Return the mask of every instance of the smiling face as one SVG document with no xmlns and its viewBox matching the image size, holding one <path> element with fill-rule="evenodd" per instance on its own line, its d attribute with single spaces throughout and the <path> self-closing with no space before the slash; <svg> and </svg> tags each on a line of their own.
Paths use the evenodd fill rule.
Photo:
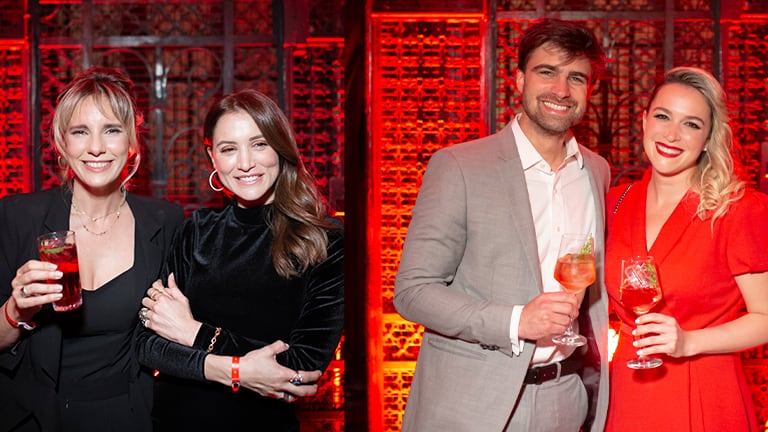
<svg viewBox="0 0 768 432">
<path fill-rule="evenodd" d="M 654 173 L 668 177 L 681 176 L 688 178 L 695 169 L 700 156 L 705 147 L 711 128 L 711 111 L 705 97 L 695 89 L 683 84 L 674 83 L 665 85 L 659 89 L 643 120 L 643 140 L 644 150 L 653 168 Z"/>
<path fill-rule="evenodd" d="M 63 132 L 63 142 L 59 149 L 60 154 L 65 158 L 77 182 L 94 193 L 102 191 L 108 192 L 119 187 L 131 150 L 128 128 L 117 119 L 106 100 L 98 99 L 94 97 L 86 97 L 73 110 L 71 118 Z"/>
<path fill-rule="evenodd" d="M 591 90 L 590 81 L 591 68 L 589 60 L 583 56 L 569 59 L 565 52 L 550 44 L 545 44 L 532 52 L 526 65 L 526 70 L 517 72 L 516 83 L 522 95 L 523 114 L 520 119 L 520 126 L 529 138 L 536 135 L 558 136 L 564 133 L 581 119 L 585 111 Z"/>
<path fill-rule="evenodd" d="M 275 151 L 266 141 L 261 131 L 251 116 L 242 111 L 224 113 L 217 121 L 212 134 L 211 145 L 207 149 L 222 185 L 234 194 L 238 205 L 242 207 L 250 207 L 272 202 L 274 198 L 274 185 L 279 175 L 279 156 Z"/>
</svg>

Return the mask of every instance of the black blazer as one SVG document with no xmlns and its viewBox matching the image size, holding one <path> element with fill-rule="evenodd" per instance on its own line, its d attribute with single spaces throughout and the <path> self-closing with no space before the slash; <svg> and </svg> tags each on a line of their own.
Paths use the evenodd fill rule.
<svg viewBox="0 0 768 432">
<path fill-rule="evenodd" d="M 7 431 L 34 418 L 44 431 L 56 431 L 60 429 L 56 391 L 61 357 L 61 328 L 54 322 L 41 321 L 33 332 L 24 332 L 16 344 L 0 352 L 0 430 Z M 46 191 L 10 196 L 0 199 L 0 304 L 4 304 L 11 294 L 11 282 L 20 266 L 30 259 L 39 259 L 34 239 L 42 233 L 69 228 L 69 217 L 72 195 L 66 188 L 54 188 Z M 148 288 L 159 277 L 166 253 L 177 230 L 183 220 L 183 211 L 179 206 L 160 200 L 128 193 L 127 201 L 134 215 L 136 236 L 146 254 L 136 257 L 148 271 L 144 276 L 143 283 Z M 136 380 L 129 385 L 133 411 L 149 420 L 152 399 L 152 381 L 150 375 L 134 359 Z"/>
</svg>

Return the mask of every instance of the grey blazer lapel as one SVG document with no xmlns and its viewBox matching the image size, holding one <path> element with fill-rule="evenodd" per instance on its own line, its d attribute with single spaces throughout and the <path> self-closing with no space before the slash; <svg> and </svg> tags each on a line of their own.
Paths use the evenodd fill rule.
<svg viewBox="0 0 768 432">
<path fill-rule="evenodd" d="M 514 246 L 522 248 L 526 256 L 531 273 L 538 288 L 537 295 L 542 289 L 541 270 L 539 260 L 536 234 L 524 172 L 510 123 L 496 135 L 495 143 L 499 149 L 499 157 L 502 161 L 497 168 L 500 177 L 509 190 L 507 203 L 511 224 L 515 229 L 520 240 L 519 244 Z"/>
</svg>

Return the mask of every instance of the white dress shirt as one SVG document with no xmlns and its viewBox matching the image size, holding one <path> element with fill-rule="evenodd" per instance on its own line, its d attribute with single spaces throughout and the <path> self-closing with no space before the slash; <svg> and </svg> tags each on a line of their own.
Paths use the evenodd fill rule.
<svg viewBox="0 0 768 432">
<path fill-rule="evenodd" d="M 595 202 L 591 190 L 588 171 L 584 167 L 582 156 L 575 138 L 571 135 L 566 142 L 566 158 L 559 168 L 553 171 L 523 132 L 518 123 L 519 115 L 513 120 L 512 128 L 524 171 L 535 227 L 544 293 L 561 291 L 561 286 L 554 278 L 554 272 L 561 236 L 566 233 L 591 233 L 594 237 L 596 226 Z M 555 344 L 548 337 L 537 340 L 532 363 L 537 364 L 546 364 L 562 360 L 569 356 L 575 348 Z M 523 348 L 523 342 L 518 336 L 520 317 L 524 305 L 516 305 L 513 310 L 510 329 L 510 337 L 514 353 L 519 354 Z M 573 329 L 577 329 L 575 321 Z"/>
</svg>

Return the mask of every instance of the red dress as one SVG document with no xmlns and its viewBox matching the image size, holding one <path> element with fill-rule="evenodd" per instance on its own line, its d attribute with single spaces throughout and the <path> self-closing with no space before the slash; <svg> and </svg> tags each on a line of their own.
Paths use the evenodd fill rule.
<svg viewBox="0 0 768 432">
<path fill-rule="evenodd" d="M 768 196 L 748 190 L 743 198 L 731 204 L 725 216 L 718 219 L 712 231 L 710 218 L 703 221 L 693 215 L 700 199 L 696 193 L 689 191 L 665 223 L 650 250 L 646 251 L 645 208 L 649 172 L 643 180 L 633 185 L 614 212 L 618 200 L 628 185 L 621 185 L 611 189 L 607 200 L 608 222 L 605 274 L 610 303 L 622 322 L 618 347 L 614 355 L 610 371 L 610 403 L 606 431 L 653 431 L 758 431 L 752 398 L 743 373 L 739 353 L 711 354 L 677 359 L 662 355 L 663 365 L 655 369 L 636 371 L 626 367 L 627 360 L 636 356 L 636 350 L 631 344 L 635 315 L 619 303 L 619 287 L 622 258 L 638 255 L 652 255 L 657 261 L 664 300 L 651 311 L 675 317 L 682 329 L 689 330 L 719 325 L 731 321 L 745 313 L 745 305 L 734 277 L 738 274 L 768 272 Z"/>
</svg>

